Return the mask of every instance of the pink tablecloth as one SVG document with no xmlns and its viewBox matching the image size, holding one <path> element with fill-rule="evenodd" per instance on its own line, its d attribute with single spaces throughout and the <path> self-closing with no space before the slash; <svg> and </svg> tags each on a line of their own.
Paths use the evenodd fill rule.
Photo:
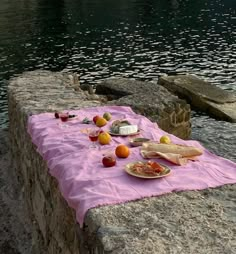
<svg viewBox="0 0 236 254">
<path fill-rule="evenodd" d="M 64 197 L 70 206 L 75 209 L 78 222 L 82 226 L 85 215 L 88 209 L 104 205 L 123 203 L 128 201 L 140 199 L 147 197 L 156 196 L 175 191 L 190 190 L 199 190 L 211 187 L 215 187 L 227 184 L 232 184 L 236 182 L 236 163 L 213 154 L 206 150 L 197 141 L 185 141 L 178 138 L 163 131 L 156 125 L 143 116 L 135 114 L 129 107 L 107 106 L 70 111 L 71 114 L 76 114 L 80 118 L 69 122 L 69 128 L 61 129 L 58 124 L 60 120 L 54 118 L 54 113 L 46 113 L 30 116 L 28 123 L 28 131 L 32 138 L 32 142 L 37 146 L 38 151 L 47 162 L 50 174 L 58 180 L 60 189 Z M 118 144 L 121 143 L 129 145 L 129 137 L 114 137 L 110 145 L 100 146 L 98 150 L 88 149 L 90 142 L 87 135 L 81 132 L 82 129 L 87 128 L 94 127 L 94 124 L 85 125 L 81 123 L 84 117 L 93 118 L 96 114 L 101 115 L 105 112 L 111 112 L 113 120 L 120 119 L 127 119 L 133 124 L 137 124 L 141 130 L 140 136 L 149 138 L 153 140 L 158 140 L 162 135 L 166 134 L 170 136 L 173 143 L 191 145 L 202 148 L 205 152 L 200 156 L 198 161 L 190 162 L 184 166 L 177 166 L 158 158 L 157 161 L 164 163 L 172 169 L 172 174 L 165 178 L 148 180 L 136 178 L 127 174 L 124 170 L 125 165 L 130 162 L 138 160 L 142 160 L 139 147 L 131 148 L 131 155 L 126 159 L 117 159 L 117 166 L 109 168 L 103 168 L 102 161 L 103 154 L 113 151 Z M 108 125 L 102 129 L 108 130 L 112 120 Z"/>
</svg>

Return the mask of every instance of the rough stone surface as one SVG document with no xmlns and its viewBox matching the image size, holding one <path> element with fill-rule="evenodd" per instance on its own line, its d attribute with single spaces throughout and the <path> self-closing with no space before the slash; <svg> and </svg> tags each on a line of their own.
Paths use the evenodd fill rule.
<svg viewBox="0 0 236 254">
<path fill-rule="evenodd" d="M 18 184 L 15 173 L 15 169 L 12 163 L 11 156 L 9 151 L 9 147 L 8 130 L 1 129 L 0 132 L 0 226 L 0 254 L 31 254 L 31 231 L 32 233 L 30 222 L 26 216 L 27 212 L 22 195 L 21 191 L 22 187 Z"/>
<path fill-rule="evenodd" d="M 75 93 L 68 80 L 63 73 L 52 73 L 45 71 L 39 71 L 37 72 L 30 72 L 26 73 L 21 77 L 16 78 L 10 81 L 8 93 L 9 97 L 9 128 L 11 144 L 11 151 L 13 162 L 15 162 L 16 175 L 19 183 L 22 187 L 23 194 L 29 214 L 27 215 L 30 219 L 33 225 L 32 244 L 32 253 L 36 254 L 51 253 L 62 253 L 69 254 L 84 253 L 78 250 L 83 247 L 78 245 L 81 241 L 79 239 L 78 228 L 73 210 L 69 208 L 59 192 L 56 180 L 49 175 L 46 164 L 37 152 L 26 130 L 27 126 L 27 120 L 29 115 L 42 112 L 95 106 L 101 104 L 100 100 L 89 99 L 86 93 L 79 92 Z"/>
<path fill-rule="evenodd" d="M 86 223 L 91 223 L 95 221 L 98 229 L 97 233 L 103 244 L 105 250 L 117 250 L 113 253 L 124 253 L 129 254 L 138 253 L 142 254 L 147 253 L 156 253 L 167 254 L 172 253 L 187 254 L 192 253 L 196 254 L 217 253 L 221 254 L 236 253 L 236 230 L 235 226 L 236 220 L 235 201 L 235 195 L 236 185 L 231 185 L 215 189 L 210 189 L 199 192 L 195 191 L 168 194 L 157 198 L 154 197 L 124 204 L 112 206 L 106 206 L 96 209 L 91 210 L 88 214 Z"/>
<path fill-rule="evenodd" d="M 163 87 L 156 84 L 150 82 L 146 82 L 138 81 L 122 78 L 115 78 L 111 79 L 108 79 L 101 83 L 97 85 L 96 89 L 96 93 L 102 95 L 106 95 L 110 101 L 106 104 L 115 105 L 122 105 L 131 106 L 134 111 L 147 117 L 153 121 L 153 122 L 157 122 L 160 128 L 181 138 L 186 139 L 190 137 L 191 133 L 190 112 L 191 114 L 190 106 L 186 102 L 171 94 L 168 90 Z"/>
<path fill-rule="evenodd" d="M 56 180 L 50 176 L 45 162 L 37 152 L 35 147 L 26 131 L 26 124 L 29 114 L 71 108 L 76 108 L 100 105 L 101 101 L 97 100 L 88 100 L 88 96 L 79 90 L 76 95 L 71 87 L 65 87 L 63 82 L 68 82 L 63 74 L 46 72 L 30 72 L 10 81 L 9 89 L 9 108 L 11 148 L 12 159 L 15 163 L 15 173 L 21 186 L 28 209 L 26 215 L 32 222 L 32 253 L 37 254 L 47 253 L 52 254 L 74 254 L 78 253 L 87 254 L 91 253 L 98 254 L 120 254 L 124 253 L 131 254 L 139 253 L 146 254 L 150 253 L 171 254 L 204 254 L 208 253 L 221 254 L 231 254 L 236 253 L 236 233 L 235 220 L 236 216 L 235 205 L 236 199 L 235 195 L 236 185 L 230 185 L 215 189 L 208 189 L 200 192 L 194 191 L 175 193 L 123 204 L 90 209 L 86 216 L 84 227 L 80 229 L 75 220 L 74 211 L 68 207 L 65 201 L 61 196 Z"/>
<path fill-rule="evenodd" d="M 191 75 L 178 75 L 174 76 L 164 76 L 159 79 L 158 83 L 180 97 L 185 99 L 194 107 L 208 113 L 214 117 L 221 120 L 225 120 L 231 122 L 236 122 L 236 94 L 221 89 Z"/>
</svg>

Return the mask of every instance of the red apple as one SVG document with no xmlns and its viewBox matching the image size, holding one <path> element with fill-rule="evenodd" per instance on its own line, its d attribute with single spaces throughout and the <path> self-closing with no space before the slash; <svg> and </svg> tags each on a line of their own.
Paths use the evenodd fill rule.
<svg viewBox="0 0 236 254">
<path fill-rule="evenodd" d="M 93 117 L 93 122 L 96 124 L 97 119 L 101 117 L 97 115 Z"/>
<path fill-rule="evenodd" d="M 105 156 L 104 158 L 103 156 L 102 162 L 105 167 L 111 167 L 115 165 L 116 165 L 116 158 L 112 156 Z"/>
</svg>

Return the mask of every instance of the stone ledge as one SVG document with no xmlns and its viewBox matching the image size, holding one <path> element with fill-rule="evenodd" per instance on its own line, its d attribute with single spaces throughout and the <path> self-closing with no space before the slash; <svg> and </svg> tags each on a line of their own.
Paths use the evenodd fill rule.
<svg viewBox="0 0 236 254">
<path fill-rule="evenodd" d="M 60 193 L 55 179 L 50 176 L 45 162 L 41 158 L 26 131 L 27 119 L 30 114 L 69 108 L 79 108 L 100 105 L 100 100 L 87 100 L 87 95 L 79 92 L 75 93 L 73 87 L 64 85 L 68 81 L 64 74 L 39 71 L 26 73 L 10 81 L 9 88 L 9 108 L 11 147 L 13 159 L 16 165 L 16 173 L 21 184 L 24 188 L 24 194 L 31 220 L 34 228 L 33 235 L 34 244 L 33 249 L 33 254 L 42 254 L 46 253 L 53 254 L 74 254 L 78 253 L 83 254 L 93 253 L 98 254 L 143 254 L 154 253 L 167 254 L 172 253 L 187 254 L 192 253 L 197 254 L 214 253 L 219 254 L 234 253 L 236 238 L 236 233 L 234 225 L 234 204 L 232 200 L 234 196 L 236 185 L 228 186 L 212 190 L 175 193 L 112 206 L 107 206 L 90 209 L 86 216 L 84 228 L 80 229 L 75 220 L 74 212 L 66 203 Z M 132 99 L 131 94 L 126 96 L 128 101 Z M 176 107 L 176 112 L 181 111 L 182 107 Z M 137 101 L 142 100 L 138 97 Z"/>
</svg>

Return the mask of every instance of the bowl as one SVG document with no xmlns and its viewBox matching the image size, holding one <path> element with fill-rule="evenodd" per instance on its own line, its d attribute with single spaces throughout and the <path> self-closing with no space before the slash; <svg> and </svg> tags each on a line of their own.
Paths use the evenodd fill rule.
<svg viewBox="0 0 236 254">
<path fill-rule="evenodd" d="M 150 139 L 146 138 L 139 137 L 137 138 L 130 139 L 130 142 L 131 146 L 135 146 L 133 147 L 138 146 L 142 146 L 143 143 L 150 141 Z"/>
</svg>

